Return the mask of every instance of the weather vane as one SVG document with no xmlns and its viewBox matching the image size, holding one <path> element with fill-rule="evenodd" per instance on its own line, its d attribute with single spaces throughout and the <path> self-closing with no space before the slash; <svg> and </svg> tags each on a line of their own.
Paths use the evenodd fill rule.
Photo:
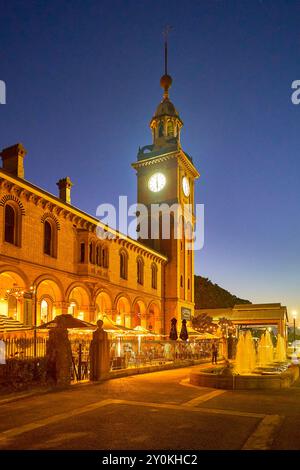
<svg viewBox="0 0 300 470">
<path fill-rule="evenodd" d="M 167 75 L 168 57 L 168 37 L 170 32 L 173 28 L 169 25 L 166 25 L 163 31 L 164 42 L 165 58 L 165 75 Z"/>
</svg>

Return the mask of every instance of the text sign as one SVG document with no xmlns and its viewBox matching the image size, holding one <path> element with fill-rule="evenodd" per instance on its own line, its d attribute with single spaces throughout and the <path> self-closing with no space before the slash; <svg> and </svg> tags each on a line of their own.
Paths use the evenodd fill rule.
<svg viewBox="0 0 300 470">
<path fill-rule="evenodd" d="M 181 307 L 181 317 L 182 321 L 184 319 L 187 321 L 191 321 L 191 309 L 185 307 Z"/>
</svg>

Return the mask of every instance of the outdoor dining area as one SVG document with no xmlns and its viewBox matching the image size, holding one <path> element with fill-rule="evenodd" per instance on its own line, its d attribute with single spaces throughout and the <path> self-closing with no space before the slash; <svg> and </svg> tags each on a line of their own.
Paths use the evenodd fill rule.
<svg viewBox="0 0 300 470">
<path fill-rule="evenodd" d="M 115 322 L 108 316 L 104 314 L 99 316 L 103 323 L 103 329 L 108 334 L 110 350 L 110 366 L 111 372 L 150 366 L 158 366 L 185 360 L 202 360 L 210 357 L 212 342 L 221 339 L 216 334 L 199 332 L 186 324 L 185 319 L 182 323 L 180 333 L 172 324 L 169 335 L 160 335 L 139 325 L 134 328 L 129 328 Z M 34 360 L 45 358 L 47 354 L 47 344 L 49 336 L 49 331 L 57 326 L 58 321 L 62 321 L 68 333 L 72 354 L 72 366 L 71 377 L 72 381 L 89 380 L 90 356 L 90 349 L 93 333 L 97 328 L 95 324 L 84 321 L 69 314 L 64 314 L 56 317 L 52 320 L 35 328 L 26 326 L 16 320 L 4 316 L 0 317 L 0 365 L 13 360 Z M 184 326 L 184 337 L 182 332 Z"/>
</svg>

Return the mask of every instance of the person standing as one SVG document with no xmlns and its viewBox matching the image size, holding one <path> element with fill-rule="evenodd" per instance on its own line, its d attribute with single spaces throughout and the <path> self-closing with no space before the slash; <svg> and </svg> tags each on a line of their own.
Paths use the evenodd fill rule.
<svg viewBox="0 0 300 470">
<path fill-rule="evenodd" d="M 212 364 L 217 364 L 218 352 L 218 346 L 216 342 L 214 341 L 212 345 Z"/>
<path fill-rule="evenodd" d="M 97 324 L 97 330 L 93 334 L 93 338 L 90 345 L 90 381 L 97 381 L 103 379 L 101 378 L 106 378 L 110 370 L 111 363 L 110 354 L 110 343 L 107 332 L 103 328 L 103 321 L 98 319 Z"/>
</svg>

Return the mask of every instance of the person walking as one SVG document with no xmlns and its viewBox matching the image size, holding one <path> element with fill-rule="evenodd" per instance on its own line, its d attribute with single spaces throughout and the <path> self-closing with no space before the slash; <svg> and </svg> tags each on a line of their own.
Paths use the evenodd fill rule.
<svg viewBox="0 0 300 470">
<path fill-rule="evenodd" d="M 212 347 L 212 364 L 217 364 L 218 352 L 218 346 L 216 342 L 213 342 Z"/>
</svg>

